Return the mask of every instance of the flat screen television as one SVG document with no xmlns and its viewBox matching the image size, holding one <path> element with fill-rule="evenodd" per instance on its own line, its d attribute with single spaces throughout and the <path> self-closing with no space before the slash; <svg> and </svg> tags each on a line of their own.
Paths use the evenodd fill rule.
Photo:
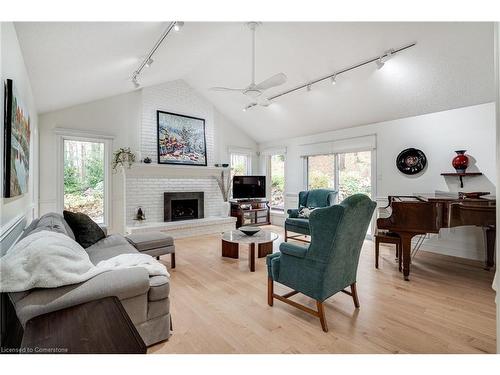
<svg viewBox="0 0 500 375">
<path fill-rule="evenodd" d="M 236 199 L 266 198 L 265 176 L 234 176 L 233 181 L 233 198 Z"/>
</svg>

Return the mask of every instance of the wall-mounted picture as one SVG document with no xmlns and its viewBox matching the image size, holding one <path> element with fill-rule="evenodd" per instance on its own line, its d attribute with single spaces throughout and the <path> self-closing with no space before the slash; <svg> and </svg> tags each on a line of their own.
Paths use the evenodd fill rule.
<svg viewBox="0 0 500 375">
<path fill-rule="evenodd" d="M 158 150 L 158 164 L 176 164 L 206 166 L 207 162 L 206 148 L 205 123 L 204 119 L 161 111 L 157 111 Z"/>
<path fill-rule="evenodd" d="M 18 196 L 27 193 L 29 184 L 29 166 L 30 150 L 31 122 L 30 115 L 16 91 L 12 80 L 8 79 L 5 82 L 4 111 L 4 177 L 4 197 L 8 198 Z"/>
</svg>

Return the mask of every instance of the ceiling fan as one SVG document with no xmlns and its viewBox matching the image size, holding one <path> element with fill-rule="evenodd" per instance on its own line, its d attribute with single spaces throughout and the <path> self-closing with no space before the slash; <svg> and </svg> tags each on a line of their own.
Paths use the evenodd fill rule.
<svg viewBox="0 0 500 375">
<path fill-rule="evenodd" d="M 246 88 L 237 88 L 215 87 L 210 88 L 211 91 L 230 92 L 239 92 L 251 98 L 252 102 L 243 109 L 245 110 L 258 105 L 263 106 L 267 106 L 271 103 L 267 98 L 261 97 L 265 90 L 284 84 L 288 77 L 283 73 L 276 74 L 257 84 L 255 82 L 255 36 L 256 28 L 261 24 L 258 22 L 250 22 L 246 24 L 252 30 L 252 53 L 251 82 Z"/>
</svg>

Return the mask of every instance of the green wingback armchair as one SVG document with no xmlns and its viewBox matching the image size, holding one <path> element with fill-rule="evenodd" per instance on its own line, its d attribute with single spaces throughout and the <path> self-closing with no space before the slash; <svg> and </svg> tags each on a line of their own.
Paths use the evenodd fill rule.
<svg viewBox="0 0 500 375">
<path fill-rule="evenodd" d="M 309 241 L 302 240 L 300 235 L 310 235 L 309 223 L 309 219 L 299 217 L 299 213 L 302 208 L 314 208 L 327 207 L 333 205 L 338 194 L 337 191 L 329 189 L 314 189 L 312 190 L 299 192 L 299 196 L 298 209 L 288 209 L 287 212 L 289 216 L 285 221 L 285 243 L 289 238 L 307 242 Z M 299 233 L 299 236 L 289 236 L 287 232 Z"/>
<path fill-rule="evenodd" d="M 272 307 L 274 298 L 294 306 L 319 318 L 324 332 L 328 332 L 328 328 L 324 313 L 323 303 L 326 299 L 339 292 L 343 292 L 352 296 L 355 307 L 359 308 L 359 303 L 356 290 L 356 277 L 359 258 L 362 245 L 376 205 L 370 198 L 362 194 L 356 194 L 347 198 L 340 204 L 315 210 L 310 214 L 311 243 L 307 246 L 301 246 L 291 243 L 281 243 L 279 252 L 267 256 L 266 262 L 268 269 L 268 304 Z M 317 311 L 296 303 L 288 298 L 300 292 L 316 300 Z M 274 281 L 290 287 L 293 291 L 284 295 L 274 294 Z M 351 292 L 344 290 L 350 285 Z"/>
</svg>

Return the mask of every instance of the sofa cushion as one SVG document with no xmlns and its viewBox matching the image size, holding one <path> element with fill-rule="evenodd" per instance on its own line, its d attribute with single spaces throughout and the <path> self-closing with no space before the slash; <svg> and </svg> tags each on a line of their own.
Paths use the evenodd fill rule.
<svg viewBox="0 0 500 375">
<path fill-rule="evenodd" d="M 130 254 L 137 253 L 137 250 L 131 245 L 128 242 L 124 237 L 118 234 L 114 234 L 100 240 L 91 246 L 85 249 L 89 256 L 91 262 L 95 265 L 101 261 L 123 254 Z"/>
<path fill-rule="evenodd" d="M 170 287 L 169 282 L 169 278 L 165 276 L 154 276 L 149 278 L 149 282 L 150 288 L 148 294 L 148 301 L 155 301 L 167 298 L 169 295 Z"/>
<path fill-rule="evenodd" d="M 172 246 L 174 242 L 172 237 L 164 233 L 160 232 L 147 232 L 145 233 L 137 233 L 131 234 L 126 236 L 126 238 L 137 250 L 141 251 L 145 251 L 153 249 L 165 247 Z"/>
<path fill-rule="evenodd" d="M 75 236 L 75 240 L 84 248 L 86 248 L 94 244 L 100 240 L 106 237 L 103 231 L 88 215 L 81 213 L 76 213 L 68 211 L 63 211 L 64 218 L 67 222 L 73 231 Z"/>
</svg>

